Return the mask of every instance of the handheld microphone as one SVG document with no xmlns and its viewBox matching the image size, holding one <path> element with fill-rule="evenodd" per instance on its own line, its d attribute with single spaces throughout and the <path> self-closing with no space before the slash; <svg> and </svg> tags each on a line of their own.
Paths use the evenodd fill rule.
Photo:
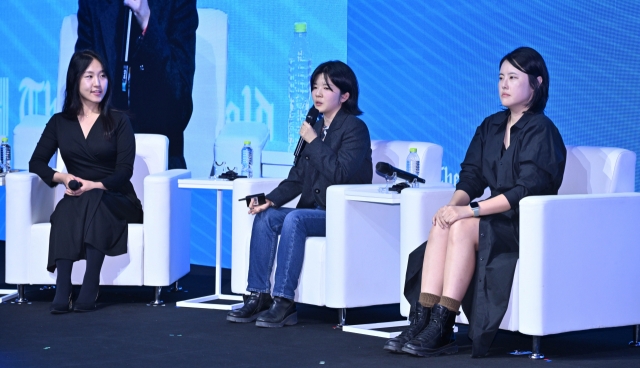
<svg viewBox="0 0 640 368">
<path fill-rule="evenodd" d="M 246 201 L 247 205 L 248 208 L 253 200 L 254 201 L 254 205 L 261 205 L 266 203 L 266 198 L 264 193 L 261 193 L 257 194 L 249 195 L 243 198 L 241 198 L 237 201 Z M 254 200 L 255 197 L 255 202 Z"/>
<path fill-rule="evenodd" d="M 420 183 L 426 183 L 425 179 L 421 178 L 414 174 L 399 169 L 385 162 L 378 162 L 376 165 L 376 171 L 379 175 L 384 176 L 391 176 L 396 172 L 397 177 L 411 182 L 415 179 Z"/>
<path fill-rule="evenodd" d="M 74 191 L 77 190 L 82 187 L 82 183 L 77 181 L 78 180 L 71 180 L 70 182 L 69 180 L 68 187 L 69 189 Z"/>
<path fill-rule="evenodd" d="M 319 112 L 313 105 L 309 110 L 306 117 L 305 121 L 313 127 L 316 122 L 317 118 L 318 118 Z M 294 159 L 293 163 L 295 167 L 300 155 L 306 144 L 306 142 L 301 136 L 294 152 Z"/>
</svg>

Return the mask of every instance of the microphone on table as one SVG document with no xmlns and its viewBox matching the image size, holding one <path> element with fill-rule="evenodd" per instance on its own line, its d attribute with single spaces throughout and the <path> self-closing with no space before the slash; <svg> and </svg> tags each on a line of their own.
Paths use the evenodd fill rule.
<svg viewBox="0 0 640 368">
<path fill-rule="evenodd" d="M 421 178 L 418 176 L 409 172 L 401 170 L 385 162 L 378 162 L 376 165 L 376 171 L 379 175 L 384 176 L 391 176 L 395 173 L 397 177 L 405 180 L 411 182 L 415 179 L 420 183 L 426 183 L 425 179 Z"/>
<path fill-rule="evenodd" d="M 69 189 L 74 191 L 77 190 L 82 187 L 82 183 L 77 181 L 78 180 L 71 180 L 70 182 L 69 180 L 68 187 Z"/>
<path fill-rule="evenodd" d="M 316 122 L 317 118 L 318 118 L 319 112 L 313 105 L 309 110 L 306 117 L 305 121 L 313 127 Z M 301 136 L 294 152 L 294 159 L 293 163 L 295 167 L 300 155 L 306 144 L 306 142 Z"/>
</svg>

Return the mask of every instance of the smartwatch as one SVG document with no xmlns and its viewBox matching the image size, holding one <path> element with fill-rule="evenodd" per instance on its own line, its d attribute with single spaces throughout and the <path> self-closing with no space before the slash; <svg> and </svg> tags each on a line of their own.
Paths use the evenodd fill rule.
<svg viewBox="0 0 640 368">
<path fill-rule="evenodd" d="M 478 202 L 471 202 L 469 205 L 473 212 L 473 216 L 476 217 L 480 217 L 480 213 L 479 212 L 480 210 Z"/>
</svg>

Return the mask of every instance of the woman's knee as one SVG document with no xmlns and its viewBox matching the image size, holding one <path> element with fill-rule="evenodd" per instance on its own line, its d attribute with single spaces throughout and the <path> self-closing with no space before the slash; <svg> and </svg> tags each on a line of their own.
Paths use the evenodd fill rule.
<svg viewBox="0 0 640 368">
<path fill-rule="evenodd" d="M 478 240 L 478 233 L 479 229 L 478 224 L 479 223 L 478 219 L 472 218 L 467 219 L 462 219 L 456 222 L 450 226 L 449 231 L 449 245 L 464 244 L 470 244 L 468 243 L 476 244 Z"/>
<path fill-rule="evenodd" d="M 253 226 L 253 228 L 266 229 L 264 228 L 273 229 L 277 227 L 282 224 L 277 222 L 277 218 L 279 217 L 277 211 L 271 208 L 267 208 L 267 209 L 255 215 Z"/>
<path fill-rule="evenodd" d="M 301 212 L 302 211 L 292 211 L 286 215 L 283 222 L 283 229 L 289 228 L 289 229 L 298 227 L 302 219 Z"/>
</svg>

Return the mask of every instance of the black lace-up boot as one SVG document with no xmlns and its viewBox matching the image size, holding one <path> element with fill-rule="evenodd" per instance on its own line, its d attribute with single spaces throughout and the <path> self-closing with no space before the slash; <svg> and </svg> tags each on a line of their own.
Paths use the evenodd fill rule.
<svg viewBox="0 0 640 368">
<path fill-rule="evenodd" d="M 274 302 L 270 309 L 259 317 L 256 322 L 256 326 L 261 327 L 282 327 L 286 325 L 293 325 L 297 324 L 297 309 L 294 301 L 286 298 L 274 296 Z"/>
<path fill-rule="evenodd" d="M 269 293 L 252 292 L 248 298 L 247 297 L 242 308 L 228 312 L 227 317 L 227 321 L 246 323 L 255 321 L 261 313 L 269 309 L 273 303 L 273 299 Z"/>
<path fill-rule="evenodd" d="M 429 321 L 431 313 L 431 308 L 425 308 L 418 302 L 416 302 L 412 311 L 409 316 L 410 326 L 398 336 L 387 340 L 384 346 L 384 350 L 386 350 L 397 353 L 403 353 L 402 348 L 406 343 L 410 341 L 425 328 Z"/>
<path fill-rule="evenodd" d="M 454 354 L 458 352 L 458 348 L 453 330 L 455 321 L 456 313 L 452 312 L 437 303 L 432 309 L 430 320 L 426 328 L 410 341 L 403 346 L 402 351 L 415 355 L 427 357 L 436 356 L 443 354 Z"/>
</svg>

